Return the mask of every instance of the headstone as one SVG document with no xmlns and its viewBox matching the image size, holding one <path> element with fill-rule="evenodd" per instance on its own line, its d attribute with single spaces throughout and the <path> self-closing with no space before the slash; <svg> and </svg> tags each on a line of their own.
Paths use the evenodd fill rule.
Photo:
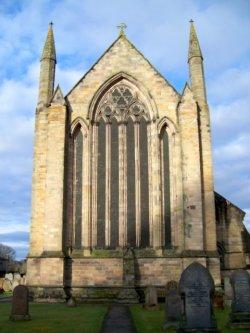
<svg viewBox="0 0 250 333">
<path fill-rule="evenodd" d="M 213 314 L 212 305 L 212 297 L 214 290 L 214 283 L 212 277 L 209 272 L 204 266 L 197 262 L 192 262 L 183 272 L 180 279 L 179 286 L 179 293 L 181 294 L 183 305 L 183 317 L 180 322 L 180 326 L 177 332 L 218 332 L 215 319 Z"/>
<path fill-rule="evenodd" d="M 3 287 L 4 278 L 0 278 L 0 289 L 4 288 Z"/>
<path fill-rule="evenodd" d="M 11 273 L 6 273 L 5 275 L 5 279 L 7 279 L 11 281 L 13 280 L 13 274 Z"/>
<path fill-rule="evenodd" d="M 4 279 L 3 286 L 4 291 L 12 291 L 12 284 L 10 280 L 6 279 Z"/>
<path fill-rule="evenodd" d="M 230 283 L 230 278 L 227 276 L 225 276 L 224 279 L 224 306 L 227 307 L 231 307 L 232 297 L 233 299 L 233 294 L 232 287 Z"/>
<path fill-rule="evenodd" d="M 74 297 L 70 297 L 67 302 L 67 306 L 70 307 L 76 307 L 77 306 L 76 299 Z"/>
<path fill-rule="evenodd" d="M 152 286 L 148 286 L 146 289 L 145 294 L 145 301 L 144 305 L 143 305 L 145 309 L 150 310 L 157 310 L 159 309 L 158 300 L 157 291 L 156 287 Z"/>
<path fill-rule="evenodd" d="M 18 273 L 14 273 L 13 279 L 19 281 L 21 280 L 21 275 Z"/>
<path fill-rule="evenodd" d="M 250 330 L 250 276 L 248 272 L 242 269 L 240 269 L 233 272 L 230 278 L 230 282 L 232 286 L 233 294 L 233 298 L 231 306 L 230 322 L 229 323 L 230 327 L 235 329 L 239 328 L 243 328 L 249 330 Z"/>
<path fill-rule="evenodd" d="M 23 320 L 30 320 L 28 299 L 28 289 L 26 286 L 20 285 L 15 288 L 13 292 L 12 305 L 12 309 L 10 317 L 10 320 L 14 321 Z"/>
<path fill-rule="evenodd" d="M 175 281 L 169 281 L 166 286 L 165 291 L 165 319 L 163 327 L 163 329 L 167 329 L 171 327 L 178 328 L 179 326 L 179 321 L 181 320 L 182 308 L 181 298 L 178 292 L 178 283 Z"/>
</svg>

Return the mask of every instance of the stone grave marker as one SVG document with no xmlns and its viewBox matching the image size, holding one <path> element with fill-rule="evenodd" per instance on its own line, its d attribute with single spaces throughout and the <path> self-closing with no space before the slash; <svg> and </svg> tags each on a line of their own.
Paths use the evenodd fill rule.
<svg viewBox="0 0 250 333">
<path fill-rule="evenodd" d="M 13 292 L 12 305 L 12 309 L 10 317 L 10 320 L 14 321 L 23 320 L 30 320 L 28 299 L 28 289 L 26 286 L 20 285 L 15 288 Z"/>
<path fill-rule="evenodd" d="M 150 310 L 157 310 L 159 309 L 158 300 L 157 291 L 156 287 L 152 286 L 148 286 L 146 289 L 145 294 L 145 302 L 143 306 L 145 309 Z"/>
<path fill-rule="evenodd" d="M 227 276 L 225 276 L 224 279 L 224 306 L 227 307 L 231 307 L 232 297 L 233 299 L 233 294 L 232 287 L 230 283 L 230 278 Z"/>
<path fill-rule="evenodd" d="M 11 281 L 13 280 L 13 274 L 11 273 L 6 273 L 5 275 L 5 279 L 7 279 Z"/>
<path fill-rule="evenodd" d="M 21 276 L 20 273 L 14 273 L 13 279 L 18 281 L 21 280 Z"/>
<path fill-rule="evenodd" d="M 167 329 L 171 327 L 178 328 L 180 319 L 181 319 L 182 309 L 182 305 L 181 298 L 178 292 L 178 283 L 175 281 L 169 281 L 166 286 L 165 291 L 165 318 L 164 322 L 163 329 Z"/>
<path fill-rule="evenodd" d="M 197 262 L 193 262 L 182 272 L 179 284 L 179 293 L 181 294 L 183 305 L 183 317 L 180 323 L 178 332 L 218 332 L 215 319 L 213 314 L 212 305 L 212 296 L 214 292 L 214 283 L 212 277 L 209 272 L 204 266 Z"/>
<path fill-rule="evenodd" d="M 0 278 L 0 289 L 4 288 L 3 287 L 4 278 Z"/>
<path fill-rule="evenodd" d="M 240 269 L 233 272 L 230 278 L 230 282 L 232 286 L 233 294 L 233 299 L 231 305 L 231 310 L 229 326 L 232 328 L 242 328 L 250 330 L 250 274 L 246 270 Z"/>
<path fill-rule="evenodd" d="M 3 287 L 4 291 L 12 291 L 12 284 L 10 280 L 6 279 L 4 279 L 3 283 Z"/>
</svg>

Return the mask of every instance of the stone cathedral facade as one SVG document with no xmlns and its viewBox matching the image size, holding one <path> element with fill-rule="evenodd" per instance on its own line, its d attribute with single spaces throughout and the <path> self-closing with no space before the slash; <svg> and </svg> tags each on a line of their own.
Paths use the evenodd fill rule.
<svg viewBox="0 0 250 333">
<path fill-rule="evenodd" d="M 41 59 L 39 94 L 36 115 L 33 178 L 32 185 L 32 215 L 29 253 L 27 263 L 27 283 L 35 298 L 63 298 L 67 295 L 73 295 L 82 300 L 98 300 L 136 301 L 138 295 L 148 285 L 156 285 L 160 292 L 169 280 L 179 280 L 181 273 L 186 266 L 195 260 L 208 267 L 218 287 L 222 286 L 224 275 L 236 268 L 246 268 L 249 263 L 249 235 L 243 223 L 244 212 L 214 191 L 209 110 L 207 102 L 202 55 L 193 23 L 191 23 L 188 62 L 191 84 L 186 84 L 182 93 L 178 93 L 135 47 L 121 30 L 120 35 L 102 56 L 65 97 L 59 87 L 54 88 L 56 61 L 56 54 L 52 26 L 50 26 Z"/>
</svg>

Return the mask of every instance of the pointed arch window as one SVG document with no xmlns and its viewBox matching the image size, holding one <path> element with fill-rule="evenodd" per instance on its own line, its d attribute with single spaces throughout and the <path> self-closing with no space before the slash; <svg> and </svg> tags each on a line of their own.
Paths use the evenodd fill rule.
<svg viewBox="0 0 250 333">
<path fill-rule="evenodd" d="M 82 184 L 83 178 L 82 180 L 83 170 L 83 135 L 80 125 L 75 131 L 73 138 L 74 146 L 74 170 L 73 183 L 74 191 L 73 190 L 74 199 L 74 247 L 80 249 L 82 240 Z"/>
<path fill-rule="evenodd" d="M 169 139 L 167 130 L 167 126 L 164 126 L 161 131 L 160 136 L 160 143 L 161 161 L 162 195 L 162 213 L 164 229 L 163 232 L 163 236 L 165 247 L 171 247 L 172 242 L 171 235 L 171 221 L 170 198 L 170 181 L 169 158 Z"/>
</svg>

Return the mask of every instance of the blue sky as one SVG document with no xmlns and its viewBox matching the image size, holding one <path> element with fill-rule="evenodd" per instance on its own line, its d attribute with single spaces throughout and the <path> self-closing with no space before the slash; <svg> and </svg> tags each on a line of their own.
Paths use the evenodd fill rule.
<svg viewBox="0 0 250 333">
<path fill-rule="evenodd" d="M 121 22 L 126 22 L 128 27 L 126 32 L 128 37 L 136 46 L 180 93 L 188 79 L 187 55 L 188 47 L 189 21 L 192 17 L 195 23 L 205 62 L 208 98 L 211 114 L 215 184 L 215 190 L 247 212 L 245 223 L 250 229 L 250 106 L 250 0 L 229 0 L 223 1 L 199 0 L 122 0 L 63 0 L 57 1 L 35 0 L 0 0 L 0 105 L 0 181 L 1 185 L 0 198 L 0 241 L 15 248 L 18 258 L 24 258 L 28 251 L 28 243 L 30 212 L 30 195 L 32 168 L 34 118 L 38 89 L 39 61 L 49 22 L 53 20 L 57 55 L 56 81 L 60 84 L 65 95 L 70 89 L 115 39 L 118 33 L 116 26 Z"/>
</svg>

